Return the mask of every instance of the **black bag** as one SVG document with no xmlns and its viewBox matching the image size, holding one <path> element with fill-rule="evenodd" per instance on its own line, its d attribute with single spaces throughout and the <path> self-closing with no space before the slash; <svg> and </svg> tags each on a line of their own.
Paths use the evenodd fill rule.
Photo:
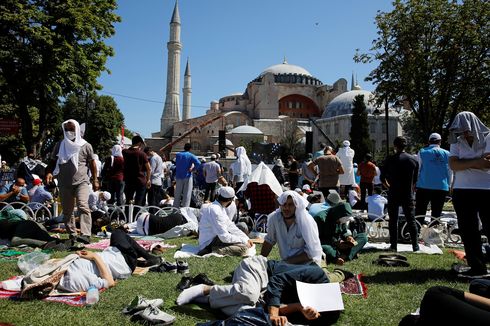
<svg viewBox="0 0 490 326">
<path fill-rule="evenodd" d="M 354 233 L 355 230 L 356 234 L 363 233 L 367 232 L 366 231 L 366 224 L 363 218 L 359 216 L 354 216 L 354 221 L 351 221 L 349 225 L 349 229 Z"/>
</svg>

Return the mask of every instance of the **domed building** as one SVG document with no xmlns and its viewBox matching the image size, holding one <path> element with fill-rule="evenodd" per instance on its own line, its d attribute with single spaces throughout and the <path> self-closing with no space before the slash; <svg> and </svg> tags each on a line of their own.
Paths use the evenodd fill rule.
<svg viewBox="0 0 490 326">
<path fill-rule="evenodd" d="M 375 97 L 373 93 L 361 89 L 357 84 L 352 90 L 341 94 L 336 97 L 326 106 L 321 118 L 315 121 L 316 125 L 326 134 L 330 141 L 337 145 L 341 144 L 343 140 L 350 139 L 351 121 L 353 110 L 353 102 L 356 96 L 362 95 L 368 116 L 369 132 L 372 145 L 372 153 L 386 149 L 386 124 L 384 106 L 378 108 L 375 104 Z M 390 142 L 397 136 L 402 135 L 402 128 L 400 122 L 400 114 L 392 108 L 388 109 L 388 118 L 389 136 Z M 313 128 L 313 139 L 319 142 L 325 142 L 325 138 L 317 128 Z"/>
<path fill-rule="evenodd" d="M 173 152 L 180 151 L 187 142 L 193 143 L 193 152 L 199 155 L 205 155 L 214 151 L 214 146 L 220 133 L 233 138 L 232 143 L 236 146 L 240 146 L 248 136 L 236 132 L 235 128 L 241 126 L 253 127 L 259 131 L 263 140 L 269 143 L 280 143 L 286 135 L 293 133 L 303 137 L 307 131 L 311 131 L 310 120 L 321 119 L 325 107 L 337 96 L 347 91 L 347 80 L 342 77 L 331 85 L 325 84 L 306 69 L 297 65 L 289 64 L 285 59 L 282 63 L 269 66 L 259 73 L 256 78 L 249 82 L 243 92 L 238 92 L 221 97 L 218 101 L 212 101 L 205 115 L 191 119 L 191 73 L 189 60 L 185 66 L 182 109 L 180 105 L 180 58 L 182 45 L 180 41 L 181 22 L 177 2 L 170 23 L 170 39 L 168 43 L 167 92 L 164 108 L 161 119 L 161 127 L 159 132 L 152 133 L 152 138 L 147 139 L 147 143 L 156 148 L 167 144 L 164 150 Z"/>
</svg>

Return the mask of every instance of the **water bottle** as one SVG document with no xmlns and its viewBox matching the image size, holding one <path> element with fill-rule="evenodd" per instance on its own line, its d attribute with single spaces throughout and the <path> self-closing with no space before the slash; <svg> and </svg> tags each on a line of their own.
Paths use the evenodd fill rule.
<svg viewBox="0 0 490 326">
<path fill-rule="evenodd" d="M 99 292 L 96 286 L 92 285 L 90 285 L 86 293 L 86 302 L 88 305 L 92 305 L 96 304 L 99 300 Z"/>
</svg>

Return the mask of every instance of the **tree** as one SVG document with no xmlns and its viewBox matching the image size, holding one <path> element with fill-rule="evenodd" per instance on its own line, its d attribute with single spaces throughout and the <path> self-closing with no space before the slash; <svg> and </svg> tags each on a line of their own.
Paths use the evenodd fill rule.
<svg viewBox="0 0 490 326">
<path fill-rule="evenodd" d="M 283 127 L 282 137 L 279 142 L 285 149 L 287 154 L 290 154 L 296 157 L 304 156 L 304 146 L 301 146 L 301 141 L 303 136 L 301 132 L 298 127 L 298 123 L 296 119 L 291 118 L 283 119 L 283 124 L 282 129 Z"/>
<path fill-rule="evenodd" d="M 490 116 L 487 111 L 490 103 L 490 62 L 489 57 L 490 31 L 490 2 L 478 0 L 395 0 L 393 4 L 394 8 L 392 12 L 380 12 L 376 17 L 378 36 L 368 54 L 356 54 L 354 59 L 359 62 L 379 61 L 378 67 L 374 69 L 366 79 L 376 84 L 376 93 L 380 94 L 379 101 L 387 98 L 390 103 L 401 99 L 412 113 L 418 124 L 416 129 L 424 139 L 432 132 L 440 132 L 446 139 L 448 132 L 446 127 L 459 111 L 468 110 L 488 120 Z"/>
<path fill-rule="evenodd" d="M 350 138 L 351 146 L 355 151 L 354 161 L 358 162 L 362 161 L 367 153 L 371 152 L 372 145 L 370 140 L 369 127 L 367 116 L 366 106 L 364 100 L 364 95 L 357 95 L 354 99 L 353 103 L 353 107 L 351 119 L 351 129 L 349 134 Z"/>
<path fill-rule="evenodd" d="M 90 92 L 100 87 L 97 82 L 100 73 L 106 70 L 105 65 L 107 57 L 113 55 L 113 50 L 103 42 L 115 33 L 114 23 L 120 20 L 114 12 L 116 5 L 116 0 L 55 1 L 47 0 L 3 0 L 0 6 L 0 91 L 2 104 L 10 104 L 15 108 L 14 116 L 21 119 L 22 140 L 27 150 L 39 148 L 43 141 L 50 137 L 50 133 L 59 127 L 59 99 L 71 93 Z"/>
<path fill-rule="evenodd" d="M 82 123 L 88 117 L 84 137 L 92 146 L 94 150 L 101 158 L 110 154 L 110 149 L 117 141 L 117 136 L 121 134 L 121 128 L 125 122 L 122 114 L 118 108 L 114 99 L 110 96 L 99 96 L 93 95 L 87 101 L 94 101 L 94 107 L 89 109 L 85 98 L 81 98 L 72 94 L 66 100 L 63 105 L 63 120 L 74 119 Z M 62 139 L 61 126 L 59 126 L 56 135 L 57 139 Z"/>
</svg>

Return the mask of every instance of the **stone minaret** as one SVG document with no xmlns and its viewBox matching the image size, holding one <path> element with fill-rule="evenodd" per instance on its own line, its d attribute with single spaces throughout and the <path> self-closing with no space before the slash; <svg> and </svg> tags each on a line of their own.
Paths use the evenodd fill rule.
<svg viewBox="0 0 490 326">
<path fill-rule="evenodd" d="M 188 57 L 187 61 L 184 78 L 183 97 L 183 120 L 186 120 L 191 118 L 191 95 L 192 91 L 191 84 L 191 75 L 189 59 Z"/>
<path fill-rule="evenodd" d="M 180 120 L 179 107 L 180 105 L 179 100 L 180 94 L 179 90 L 180 86 L 180 62 L 182 45 L 180 41 L 181 26 L 179 10 L 178 9 L 178 2 L 176 1 L 170 24 L 170 38 L 167 44 L 168 54 L 167 74 L 166 91 L 166 98 L 161 120 L 161 135 L 164 136 L 168 131 L 172 129 L 174 123 Z"/>
</svg>

